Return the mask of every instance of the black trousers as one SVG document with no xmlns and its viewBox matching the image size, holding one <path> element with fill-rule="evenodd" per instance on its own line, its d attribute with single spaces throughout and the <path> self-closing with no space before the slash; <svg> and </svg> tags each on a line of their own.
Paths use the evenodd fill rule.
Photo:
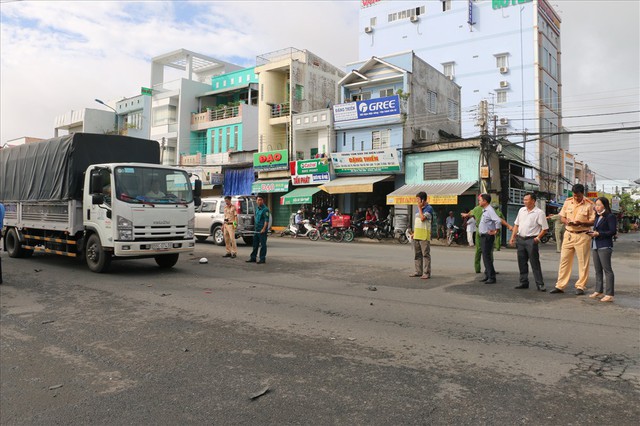
<svg viewBox="0 0 640 426">
<path fill-rule="evenodd" d="M 495 235 L 483 234 L 480 237 L 481 252 L 485 271 L 485 277 L 489 280 L 495 280 L 496 276 L 494 267 L 493 262 L 493 251 L 494 249 Z"/>
<path fill-rule="evenodd" d="M 521 237 L 517 237 L 516 243 L 518 264 L 520 275 L 520 284 L 527 286 L 529 285 L 528 274 L 528 265 L 530 262 L 537 287 L 544 287 L 544 283 L 540 264 L 539 251 L 539 245 L 535 243 L 534 239 L 525 239 Z"/>
</svg>

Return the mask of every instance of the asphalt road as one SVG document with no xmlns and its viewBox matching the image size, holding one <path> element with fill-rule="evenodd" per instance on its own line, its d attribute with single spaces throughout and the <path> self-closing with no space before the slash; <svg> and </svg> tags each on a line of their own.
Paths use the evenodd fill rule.
<svg viewBox="0 0 640 426">
<path fill-rule="evenodd" d="M 467 247 L 432 247 L 433 273 L 429 281 L 409 277 L 413 262 L 410 247 L 397 244 L 313 242 L 272 236 L 266 265 L 246 264 L 249 249 L 240 243 L 238 259 L 221 259 L 224 249 L 209 243 L 199 243 L 193 256 L 183 256 L 174 270 L 160 271 L 152 260 L 116 261 L 110 274 L 95 274 L 72 259 L 41 255 L 28 259 L 10 259 L 3 253 L 4 285 L 0 286 L 0 423 L 4 425 L 35 424 L 235 424 L 594 424 L 637 425 L 640 421 L 640 321 L 639 234 L 625 234 L 618 241 L 613 263 L 616 274 L 616 302 L 610 305 L 568 293 L 560 295 L 513 289 L 517 282 L 516 250 L 504 249 L 496 253 L 497 285 L 480 284 L 472 267 L 473 252 Z M 543 245 L 543 268 L 547 287 L 553 286 L 558 260 L 554 245 Z M 202 256 L 210 259 L 208 264 L 197 263 Z"/>
</svg>

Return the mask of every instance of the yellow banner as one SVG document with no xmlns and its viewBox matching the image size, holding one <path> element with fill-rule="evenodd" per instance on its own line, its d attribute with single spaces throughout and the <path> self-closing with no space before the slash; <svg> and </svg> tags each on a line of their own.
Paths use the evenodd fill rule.
<svg viewBox="0 0 640 426">
<path fill-rule="evenodd" d="M 457 205 L 458 201 L 458 195 L 429 195 L 427 200 L 429 204 L 434 205 Z M 398 196 L 394 196 L 388 195 L 386 199 L 386 205 L 412 205 L 417 204 L 416 196 L 406 195 Z"/>
</svg>

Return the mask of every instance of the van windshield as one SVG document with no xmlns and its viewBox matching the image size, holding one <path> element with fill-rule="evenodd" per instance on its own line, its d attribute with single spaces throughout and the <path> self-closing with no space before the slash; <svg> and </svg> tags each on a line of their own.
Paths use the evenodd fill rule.
<svg viewBox="0 0 640 426">
<path fill-rule="evenodd" d="M 118 166 L 114 171 L 117 198 L 122 201 L 130 203 L 153 204 L 185 204 L 193 201 L 193 195 L 190 181 L 187 173 L 181 170 L 175 170 L 160 168 L 146 167 Z"/>
</svg>

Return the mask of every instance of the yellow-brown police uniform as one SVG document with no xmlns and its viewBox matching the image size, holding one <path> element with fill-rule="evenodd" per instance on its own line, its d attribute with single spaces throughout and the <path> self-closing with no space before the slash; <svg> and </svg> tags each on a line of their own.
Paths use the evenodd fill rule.
<svg viewBox="0 0 640 426">
<path fill-rule="evenodd" d="M 578 268 L 579 278 L 575 285 L 576 289 L 585 290 L 588 278 L 590 257 L 591 236 L 587 234 L 595 220 L 594 202 L 585 197 L 578 204 L 572 196 L 565 201 L 562 209 L 559 214 L 569 222 L 578 221 L 582 223 L 579 226 L 566 224 L 561 251 L 560 261 L 556 288 L 562 290 L 567 286 L 571 275 L 573 262 L 575 253 L 578 259 Z M 586 226 L 584 223 L 590 223 Z"/>
<path fill-rule="evenodd" d="M 229 205 L 224 204 L 224 220 L 223 231 L 226 249 L 227 254 L 231 254 L 233 256 L 237 255 L 237 250 L 235 234 L 235 225 L 237 222 L 237 208 L 233 204 Z"/>
</svg>

